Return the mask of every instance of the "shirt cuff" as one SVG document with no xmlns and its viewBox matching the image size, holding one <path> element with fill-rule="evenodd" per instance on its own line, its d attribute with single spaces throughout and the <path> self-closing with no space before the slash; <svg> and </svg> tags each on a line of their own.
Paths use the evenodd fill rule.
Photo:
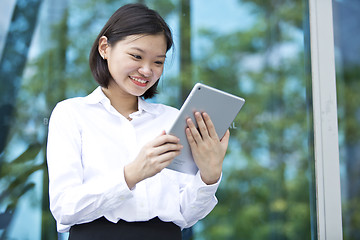
<svg viewBox="0 0 360 240">
<path fill-rule="evenodd" d="M 131 188 L 130 190 L 125 180 L 124 172 L 124 168 L 123 167 L 117 176 L 112 176 L 112 180 L 109 181 L 116 183 L 110 191 L 108 191 L 107 198 L 110 199 L 114 200 L 116 202 L 121 203 L 126 200 L 134 196 Z"/>
<path fill-rule="evenodd" d="M 196 195 L 200 198 L 207 198 L 207 197 L 215 195 L 216 192 L 218 188 L 222 178 L 222 172 L 219 179 L 216 183 L 209 185 L 208 185 L 202 181 L 200 174 L 200 171 L 198 171 L 193 181 L 193 188 L 194 190 L 197 189 L 197 193 Z"/>
<path fill-rule="evenodd" d="M 222 177 L 222 172 L 220 176 L 220 177 L 216 183 L 212 184 L 207 184 L 204 182 L 203 181 L 201 177 L 200 171 L 198 171 L 195 177 L 196 181 L 200 181 L 202 185 L 207 186 L 216 186 L 218 187 L 221 181 Z"/>
</svg>

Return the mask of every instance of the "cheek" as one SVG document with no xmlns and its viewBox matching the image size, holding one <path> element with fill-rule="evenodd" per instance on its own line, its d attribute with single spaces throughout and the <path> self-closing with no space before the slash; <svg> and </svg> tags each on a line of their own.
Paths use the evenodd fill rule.
<svg viewBox="0 0 360 240">
<path fill-rule="evenodd" d="M 118 64 L 117 61 L 118 63 L 117 59 L 111 58 L 107 60 L 108 67 L 109 71 L 112 75 L 115 74 L 117 75 L 120 70 L 121 72 L 121 65 Z"/>
<path fill-rule="evenodd" d="M 154 69 L 153 74 L 154 72 L 154 79 L 155 77 L 157 81 L 161 76 L 163 72 L 163 67 L 159 68 Z"/>
<path fill-rule="evenodd" d="M 117 61 L 108 61 L 108 66 L 109 72 L 113 75 L 128 75 L 132 72 L 137 69 L 138 66 L 134 63 L 127 62 L 120 59 L 117 59 Z"/>
</svg>

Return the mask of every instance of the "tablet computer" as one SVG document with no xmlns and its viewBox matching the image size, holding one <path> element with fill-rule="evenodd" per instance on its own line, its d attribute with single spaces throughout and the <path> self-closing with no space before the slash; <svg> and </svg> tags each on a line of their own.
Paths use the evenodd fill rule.
<svg viewBox="0 0 360 240">
<path fill-rule="evenodd" d="M 187 128 L 186 119 L 190 117 L 196 125 L 196 121 L 194 115 L 195 112 L 206 112 L 210 117 L 214 125 L 219 138 L 222 138 L 234 120 L 245 102 L 244 99 L 206 85 L 199 83 L 197 83 L 193 88 L 182 106 L 176 119 L 170 128 L 167 133 L 178 137 L 183 147 L 180 155 L 175 158 L 167 168 L 181 172 L 194 175 L 197 173 L 198 169 L 192 157 L 191 150 L 186 137 L 185 129 Z"/>
</svg>

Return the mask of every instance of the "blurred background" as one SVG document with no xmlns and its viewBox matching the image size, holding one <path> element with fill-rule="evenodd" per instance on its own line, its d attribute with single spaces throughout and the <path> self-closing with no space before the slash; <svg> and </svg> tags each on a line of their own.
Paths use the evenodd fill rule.
<svg viewBox="0 0 360 240">
<path fill-rule="evenodd" d="M 317 226 L 314 147 L 313 133 L 309 16 L 308 1 L 304 0 L 144 0 L 140 1 L 108 0 L 1 0 L 0 7 L 0 239 L 28 239 L 33 240 L 66 239 L 66 234 L 57 234 L 54 219 L 49 211 L 48 190 L 48 179 L 46 165 L 46 147 L 48 119 L 56 103 L 67 98 L 87 95 L 97 87 L 88 67 L 88 55 L 93 42 L 104 24 L 114 11 L 124 4 L 138 2 L 143 3 L 156 10 L 166 19 L 173 32 L 175 43 L 174 49 L 169 51 L 164 72 L 159 85 L 159 95 L 151 100 L 180 108 L 189 91 L 196 82 L 201 82 L 245 98 L 246 103 L 231 127 L 231 140 L 224 166 L 223 180 L 217 194 L 219 203 L 209 215 L 190 229 L 184 230 L 184 239 L 209 240 L 235 239 L 260 240 L 267 239 L 292 240 L 317 239 Z M 360 199 L 360 110 L 359 106 L 360 74 L 360 34 L 355 35 L 360 29 L 360 2 L 356 0 L 333 0 L 337 81 L 344 240 L 360 239 L 360 205 L 354 203 Z"/>
</svg>

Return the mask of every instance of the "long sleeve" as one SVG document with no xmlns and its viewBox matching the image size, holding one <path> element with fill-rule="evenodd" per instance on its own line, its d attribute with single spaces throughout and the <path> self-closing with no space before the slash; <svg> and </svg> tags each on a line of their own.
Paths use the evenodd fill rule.
<svg viewBox="0 0 360 240">
<path fill-rule="evenodd" d="M 123 168 L 119 168 L 116 174 L 111 174 L 103 175 L 101 178 L 97 177 L 85 179 L 82 158 L 82 130 L 75 119 L 74 114 L 69 108 L 65 108 L 63 104 L 59 104 L 54 110 L 50 119 L 48 141 L 47 152 L 47 156 L 50 184 L 50 208 L 59 225 L 71 225 L 88 222 L 103 216 L 105 212 L 118 208 L 126 200 L 132 198 L 132 193 L 128 188 L 123 175 Z M 65 228 L 60 226 L 59 229 Z"/>
<path fill-rule="evenodd" d="M 202 219 L 210 213 L 216 205 L 218 201 L 215 195 L 216 192 L 221 180 L 221 176 L 217 183 L 210 185 L 206 185 L 202 180 L 200 176 L 200 171 L 195 176 L 187 175 L 183 181 L 183 182 L 187 184 L 182 185 L 180 205 L 181 207 L 181 212 L 186 222 L 186 224 L 183 228 L 191 227 L 193 225 L 199 220 Z"/>
</svg>

